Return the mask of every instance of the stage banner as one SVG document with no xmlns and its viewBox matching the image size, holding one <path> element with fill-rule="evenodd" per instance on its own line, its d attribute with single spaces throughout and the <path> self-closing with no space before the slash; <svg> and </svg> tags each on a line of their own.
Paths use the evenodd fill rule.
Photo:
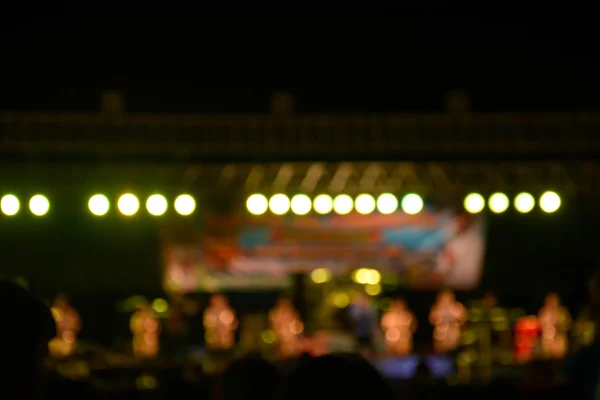
<svg viewBox="0 0 600 400">
<path fill-rule="evenodd" d="M 317 268 L 327 268 L 334 274 L 347 274 L 358 268 L 373 268 L 379 270 L 384 278 L 397 284 L 415 288 L 427 288 L 448 287 L 456 289 L 471 289 L 477 286 L 481 275 L 485 244 L 484 224 L 481 217 L 427 209 L 415 216 L 399 212 L 392 214 L 309 216 L 209 218 L 199 243 L 167 246 L 166 257 L 165 285 L 168 290 L 175 291 L 250 289 L 273 289 L 288 286 L 290 274 L 311 271 Z"/>
</svg>

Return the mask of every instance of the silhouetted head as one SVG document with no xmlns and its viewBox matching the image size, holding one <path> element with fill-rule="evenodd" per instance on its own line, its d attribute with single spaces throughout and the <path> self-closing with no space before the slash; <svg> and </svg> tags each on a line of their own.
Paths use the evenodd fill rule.
<svg viewBox="0 0 600 400">
<path fill-rule="evenodd" d="M 392 398 L 392 391 L 383 377 L 371 364 L 359 356 L 353 355 L 325 355 L 301 363 L 288 377 L 283 386 L 282 400 L 303 400 L 315 398 L 369 399 L 387 400 Z"/>
<path fill-rule="evenodd" d="M 227 306 L 228 306 L 228 301 L 226 297 L 224 295 L 220 294 L 214 294 L 210 299 L 210 304 L 212 307 L 219 308 L 223 308 Z"/>
<path fill-rule="evenodd" d="M 555 293 L 551 293 L 546 296 L 545 301 L 545 306 L 551 308 L 558 308 L 560 305 L 560 297 Z"/>
<path fill-rule="evenodd" d="M 48 343 L 50 339 L 56 336 L 56 326 L 50 310 L 45 304 L 22 287 L 6 281 L 0 281 L 0 305 L 2 305 L 2 324 L 0 328 L 0 398 L 4 400 L 15 399 L 36 399 L 40 397 L 43 391 L 44 377 L 44 361 L 48 354 Z"/>
<path fill-rule="evenodd" d="M 221 391 L 223 400 L 271 400 L 276 398 L 279 392 L 282 377 L 277 367 L 259 356 L 249 356 L 231 363 L 223 374 Z"/>
</svg>

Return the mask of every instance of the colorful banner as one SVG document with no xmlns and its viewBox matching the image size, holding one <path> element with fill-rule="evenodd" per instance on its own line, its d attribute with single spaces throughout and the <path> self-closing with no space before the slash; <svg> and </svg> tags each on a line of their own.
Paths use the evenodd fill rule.
<svg viewBox="0 0 600 400">
<path fill-rule="evenodd" d="M 392 277 L 400 284 L 412 287 L 431 288 L 445 286 L 457 289 L 469 289 L 477 286 L 481 273 L 485 244 L 482 220 L 474 216 L 427 210 L 413 216 L 399 212 L 389 215 L 376 214 L 366 215 L 355 214 L 347 215 L 289 217 L 213 218 L 208 221 L 204 238 L 199 246 L 170 246 L 167 257 L 166 284 L 168 289 L 181 291 L 230 289 L 243 288 L 273 288 L 286 286 L 290 274 L 311 271 L 317 268 L 327 268 L 334 274 L 346 274 L 357 268 L 376 268 L 385 276 Z"/>
</svg>

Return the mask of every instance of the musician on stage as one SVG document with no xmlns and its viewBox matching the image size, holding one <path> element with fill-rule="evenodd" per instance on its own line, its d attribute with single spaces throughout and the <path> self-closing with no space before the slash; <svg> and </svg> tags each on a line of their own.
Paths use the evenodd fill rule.
<svg viewBox="0 0 600 400">
<path fill-rule="evenodd" d="M 381 324 L 385 334 L 386 345 L 389 352 L 396 355 L 408 355 L 412 352 L 413 342 L 413 335 L 417 327 L 417 323 L 413 313 L 408 308 L 403 300 L 398 299 L 394 301 L 390 310 L 385 313 L 382 319 Z"/>
<path fill-rule="evenodd" d="M 229 304 L 227 298 L 221 294 L 214 294 L 210 299 L 210 304 L 204 314 L 205 337 L 207 347 L 212 350 L 217 351 L 226 351 L 232 349 L 235 344 L 235 332 L 238 326 L 238 321 L 234 311 Z"/>
<path fill-rule="evenodd" d="M 143 303 L 138 306 L 138 310 L 132 316 L 130 322 L 130 326 L 133 336 L 133 349 L 134 357 L 138 359 L 144 359 L 156 357 L 159 351 L 159 337 L 161 329 L 159 321 L 155 316 L 150 306 L 146 303 Z"/>
<path fill-rule="evenodd" d="M 51 354 L 55 357 L 59 358 L 68 357 L 74 354 L 76 350 L 77 340 L 77 335 L 81 329 L 81 322 L 80 317 L 76 310 L 71 306 L 68 299 L 65 295 L 61 294 L 56 297 L 51 309 L 55 320 L 57 329 L 57 336 L 50 342 L 49 347 Z"/>
<path fill-rule="evenodd" d="M 449 290 L 444 290 L 438 294 L 436 302 L 433 306 L 430 313 L 430 322 L 434 327 L 433 340 L 434 338 L 434 348 L 437 352 L 442 353 L 454 350 L 458 347 L 462 325 L 466 322 L 468 315 L 467 311 L 463 305 L 457 301 L 453 292 Z"/>
<path fill-rule="evenodd" d="M 377 322 L 377 311 L 372 305 L 369 297 L 362 293 L 358 293 L 353 300 L 353 302 L 348 308 L 349 316 L 354 325 L 354 330 L 356 337 L 359 350 L 368 355 L 372 355 L 377 352 L 377 346 L 375 342 L 377 338 L 378 329 L 379 329 Z"/>
<path fill-rule="evenodd" d="M 299 337 L 304 328 L 303 324 L 300 320 L 299 316 L 292 303 L 289 299 L 280 299 L 271 311 L 269 315 L 269 320 L 270 326 L 277 336 L 278 353 L 281 358 L 293 357 L 299 354 L 300 350 L 300 344 Z"/>
<path fill-rule="evenodd" d="M 560 298 L 556 293 L 551 293 L 546 297 L 544 305 L 540 311 L 538 317 L 541 329 L 542 338 L 541 339 L 541 347 L 542 353 L 545 358 L 562 358 L 566 355 L 568 348 L 568 343 L 567 332 L 571 325 L 571 316 L 567 309 L 561 305 Z"/>
</svg>

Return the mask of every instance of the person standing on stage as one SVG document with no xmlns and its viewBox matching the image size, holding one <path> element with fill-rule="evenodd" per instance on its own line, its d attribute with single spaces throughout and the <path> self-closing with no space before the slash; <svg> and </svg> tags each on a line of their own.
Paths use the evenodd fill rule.
<svg viewBox="0 0 600 400">
<path fill-rule="evenodd" d="M 80 317 L 76 310 L 71 306 L 68 299 L 65 295 L 61 294 L 56 297 L 51 309 L 57 328 L 57 336 L 50 342 L 49 347 L 52 356 L 58 358 L 68 357 L 74 354 L 76 350 L 77 340 L 77 335 L 81 329 L 81 324 Z"/>
<path fill-rule="evenodd" d="M 404 301 L 399 299 L 394 301 L 390 310 L 385 313 L 382 319 L 381 324 L 384 331 L 386 344 L 389 352 L 396 355 L 408 355 L 412 352 L 413 340 L 413 335 L 416 330 L 417 326 L 416 320 L 413 313 L 409 310 Z"/>
<path fill-rule="evenodd" d="M 370 299 L 364 293 L 358 293 L 355 297 L 353 302 L 348 308 L 349 316 L 354 325 L 354 331 L 357 339 L 358 349 L 370 355 L 371 355 L 377 352 L 375 341 L 376 339 L 378 326 L 377 325 L 377 314 L 376 310 L 372 305 Z"/>
<path fill-rule="evenodd" d="M 570 327 L 571 323 L 571 316 L 567 309 L 561 305 L 560 298 L 556 293 L 551 293 L 546 297 L 544 305 L 539 313 L 538 319 L 540 324 L 542 337 L 541 340 L 541 348 L 543 356 L 547 358 L 563 358 L 566 354 L 568 347 L 567 331 Z"/>
<path fill-rule="evenodd" d="M 238 326 L 238 322 L 234 311 L 229 304 L 227 299 L 224 295 L 216 294 L 210 298 L 210 304 L 204 314 L 205 337 L 207 347 L 213 350 L 221 351 L 233 349 L 235 343 L 235 332 Z"/>
<path fill-rule="evenodd" d="M 138 306 L 138 311 L 135 312 L 131 318 L 130 326 L 133 336 L 133 349 L 134 357 L 140 359 L 144 359 L 156 357 L 159 351 L 159 346 L 160 324 L 158 320 L 155 316 L 151 308 L 146 302 Z"/>
<path fill-rule="evenodd" d="M 454 350 L 458 347 L 462 325 L 466 322 L 468 315 L 467 311 L 463 305 L 457 301 L 453 292 L 448 289 L 439 293 L 436 302 L 433 306 L 430 313 L 430 321 L 434 328 L 433 338 L 434 340 L 434 348 L 437 352 L 442 353 Z"/>
<path fill-rule="evenodd" d="M 269 315 L 269 321 L 271 328 L 275 333 L 277 337 L 278 354 L 282 358 L 286 358 L 293 357 L 299 354 L 300 350 L 300 345 L 299 336 L 303 331 L 304 327 L 292 303 L 289 299 L 280 299 L 271 311 Z"/>
</svg>

